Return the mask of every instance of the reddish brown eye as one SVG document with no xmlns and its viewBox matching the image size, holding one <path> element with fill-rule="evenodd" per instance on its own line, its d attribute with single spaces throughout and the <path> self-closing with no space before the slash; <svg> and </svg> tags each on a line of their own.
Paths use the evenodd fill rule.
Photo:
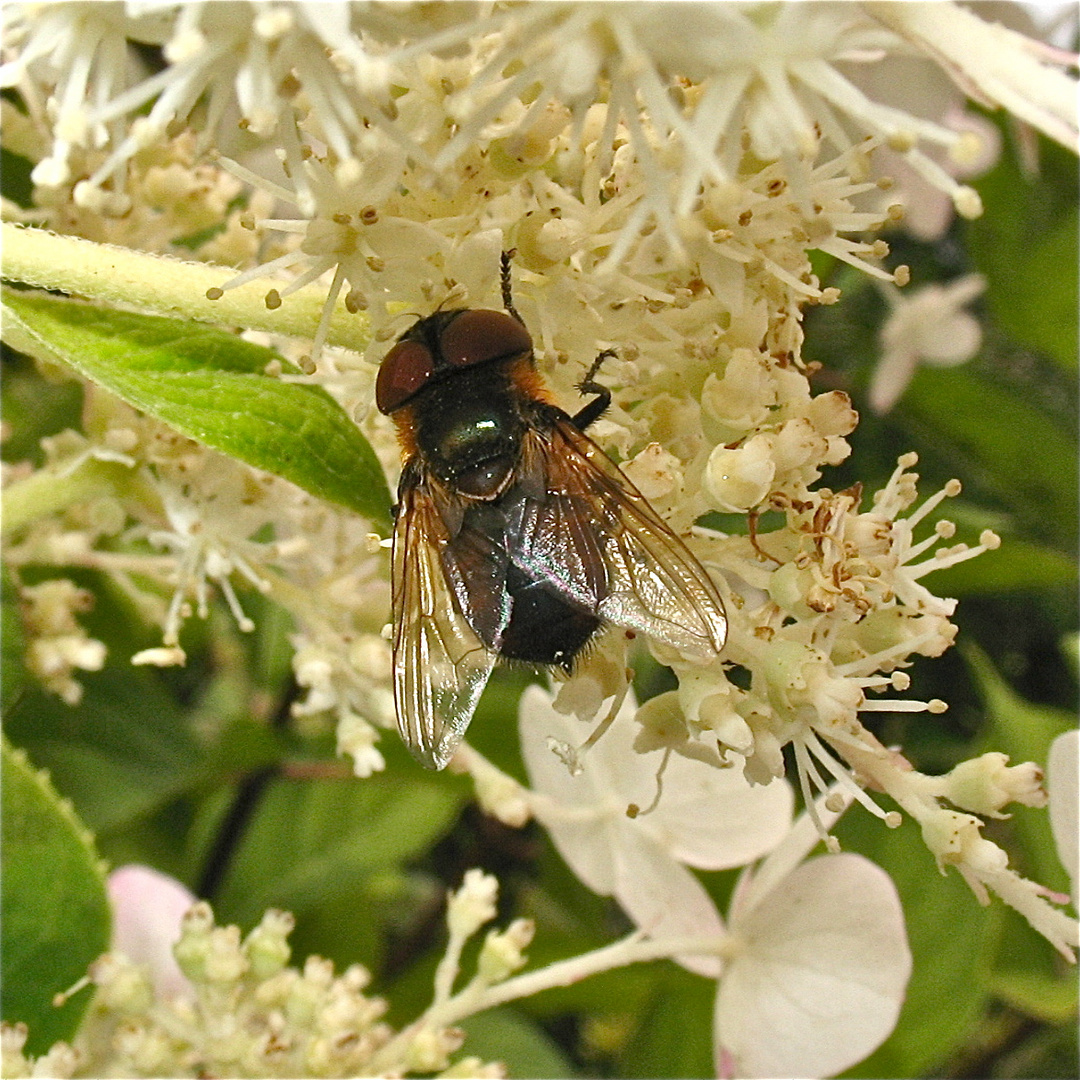
<svg viewBox="0 0 1080 1080">
<path fill-rule="evenodd" d="M 376 387 L 376 405 L 385 414 L 392 412 L 424 386 L 434 373 L 434 360 L 430 351 L 423 343 L 411 340 L 402 340 L 393 346 L 382 362 L 377 376 Z"/>
<path fill-rule="evenodd" d="M 440 337 L 440 349 L 448 365 L 461 367 L 530 352 L 532 348 L 531 337 L 523 325 L 506 313 L 490 310 L 465 310 L 446 326 Z"/>
</svg>

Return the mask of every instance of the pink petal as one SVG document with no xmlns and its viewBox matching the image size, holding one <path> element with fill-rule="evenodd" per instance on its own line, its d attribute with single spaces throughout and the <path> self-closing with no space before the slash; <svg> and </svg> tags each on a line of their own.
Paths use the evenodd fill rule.
<svg viewBox="0 0 1080 1080">
<path fill-rule="evenodd" d="M 114 915 L 112 948 L 135 962 L 149 967 L 154 985 L 159 994 L 167 996 L 190 991 L 190 985 L 180 972 L 172 953 L 172 947 L 179 938 L 181 918 L 196 901 L 195 896 L 176 880 L 151 868 L 136 864 L 119 867 L 109 875 L 107 887 Z"/>
</svg>

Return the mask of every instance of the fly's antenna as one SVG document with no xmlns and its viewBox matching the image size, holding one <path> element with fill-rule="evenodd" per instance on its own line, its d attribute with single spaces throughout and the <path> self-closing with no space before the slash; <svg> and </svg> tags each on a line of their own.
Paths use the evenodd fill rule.
<svg viewBox="0 0 1080 1080">
<path fill-rule="evenodd" d="M 516 249 L 512 248 L 501 253 L 501 289 L 504 306 L 508 313 L 524 326 L 524 321 L 513 304 L 511 273 L 511 261 L 516 253 Z"/>
</svg>

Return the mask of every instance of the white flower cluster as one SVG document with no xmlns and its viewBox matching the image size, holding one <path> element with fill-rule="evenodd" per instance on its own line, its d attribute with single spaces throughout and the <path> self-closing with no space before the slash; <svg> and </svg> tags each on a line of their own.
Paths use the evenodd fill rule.
<svg viewBox="0 0 1080 1080">
<path fill-rule="evenodd" d="M 337 975 L 329 962 L 311 955 L 301 970 L 288 966 L 292 916 L 271 910 L 244 939 L 236 926 L 217 927 L 209 904 L 193 902 L 176 883 L 141 867 L 122 867 L 125 882 L 112 890 L 115 898 L 136 892 L 144 903 L 136 907 L 133 894 L 116 905 L 123 945 L 145 943 L 135 959 L 117 950 L 95 961 L 85 981 L 97 988 L 88 1016 L 72 1044 L 58 1043 L 37 1061 L 24 1057 L 26 1025 L 5 1025 L 2 1033 L 4 1076 L 318 1076 L 323 1077 L 424 1075 L 490 1077 L 503 1075 L 502 1069 L 471 1058 L 449 1061 L 462 1042 L 462 1033 L 424 1021 L 399 1034 L 383 1021 L 387 1003 L 364 993 L 371 976 L 358 964 Z M 179 976 L 163 984 L 161 961 L 150 950 L 171 938 Z M 177 899 L 187 908 L 184 917 L 163 915 L 156 907 L 176 908 Z"/>
<path fill-rule="evenodd" d="M 93 603 L 93 595 L 66 578 L 51 579 L 34 586 L 26 585 L 19 590 L 24 625 L 30 639 L 26 655 L 27 669 L 51 692 L 56 693 L 67 705 L 77 705 L 82 697 L 82 686 L 73 676 L 74 670 L 97 671 L 103 667 L 107 652 L 103 643 L 89 637 L 76 620 L 76 613 L 88 611 Z"/>
<path fill-rule="evenodd" d="M 243 941 L 236 926 L 215 927 L 210 908 L 169 877 L 138 865 L 121 867 L 109 877 L 115 920 L 113 947 L 64 998 L 93 984 L 98 992 L 73 1044 L 58 1043 L 36 1060 L 25 1057 L 26 1025 L 5 1025 L 2 1032 L 4 1076 L 220 1075 L 241 1076 L 503 1076 L 503 1067 L 467 1056 L 451 1063 L 464 1038 L 456 1024 L 477 1012 L 614 968 L 669 955 L 717 982 L 714 1039 L 718 1076 L 829 1075 L 864 1057 L 893 1028 L 911 966 L 898 899 L 886 873 L 858 855 L 835 855 L 804 861 L 817 836 L 808 818 L 790 823 L 790 800 L 782 792 L 753 791 L 734 773 L 718 781 L 707 769 L 699 782 L 699 803 L 718 793 L 729 811 L 761 811 L 766 824 L 750 841 L 736 829 L 710 840 L 677 815 L 667 816 L 676 834 L 661 844 L 630 828 L 609 854 L 627 872 L 645 872 L 639 884 L 658 901 L 682 907 L 689 887 L 702 893 L 697 912 L 651 915 L 648 939 L 638 932 L 612 945 L 518 975 L 534 932 L 531 920 L 518 919 L 483 936 L 471 978 L 461 981 L 463 949 L 495 915 L 499 883 L 479 870 L 469 870 L 447 904 L 448 944 L 435 972 L 431 1004 L 398 1033 L 382 1021 L 386 1003 L 364 995 L 368 974 L 356 965 L 335 978 L 331 964 L 310 956 L 302 971 L 288 967 L 291 917 L 271 910 Z M 748 853 L 774 849 L 753 873 L 743 874 L 726 926 L 699 884 L 664 876 L 691 847 L 711 849 L 710 863 L 738 864 Z M 582 853 L 566 831 L 600 825 L 608 814 L 602 805 L 555 803 L 553 789 L 533 798 L 557 840 L 579 866 Z M 759 978 L 763 969 L 789 989 L 780 1010 L 770 982 Z M 523 736 L 539 750 L 539 728 L 523 720 Z M 539 690 L 530 705 L 551 711 Z M 861 988 L 854 1001 L 843 989 L 850 984 Z M 557 781 L 563 799 L 574 791 Z M 823 811 L 831 823 L 840 811 Z M 545 778 L 532 770 L 540 788 Z"/>
<path fill-rule="evenodd" d="M 367 523 L 332 509 L 285 482 L 252 469 L 181 436 L 103 392 L 88 388 L 84 413 L 85 435 L 70 432 L 46 441 L 47 463 L 32 479 L 39 483 L 82 485 L 86 493 L 64 513 L 39 517 L 4 549 L 8 566 L 84 567 L 106 571 L 148 619 L 163 625 L 163 645 L 137 653 L 132 662 L 168 666 L 185 662 L 179 634 L 183 621 L 193 613 L 206 618 L 211 585 L 219 589 L 241 630 L 254 628 L 233 585 L 234 577 L 272 598 L 299 618 L 294 669 L 307 698 L 295 705 L 298 716 L 335 709 L 341 721 L 340 738 L 364 775 L 382 767 L 373 725 L 392 726 L 393 708 L 389 685 L 389 646 L 381 635 L 389 602 L 385 557 L 369 544 Z M 93 598 L 61 579 L 22 589 L 30 671 L 72 705 L 82 696 L 72 670 L 99 670 L 104 661 L 104 645 L 86 637 L 71 613 L 85 609 Z M 112 485 L 95 485 L 101 467 L 109 468 Z M 256 540 L 272 524 L 273 540 Z M 171 601 L 162 605 L 161 587 L 171 591 Z"/>
<path fill-rule="evenodd" d="M 441 303 L 496 305 L 500 251 L 514 247 L 515 296 L 554 399 L 571 408 L 575 384 L 600 348 L 618 353 L 603 372 L 615 402 L 593 431 L 718 580 L 731 623 L 723 658 L 705 667 L 657 647 L 679 676 L 679 689 L 643 705 L 619 750 L 624 766 L 658 749 L 656 815 L 688 794 L 683 765 L 761 785 L 764 800 L 786 800 L 784 748 L 792 746 L 805 802 L 821 835 L 838 800 L 854 799 L 893 824 L 862 787 L 883 791 L 919 822 L 934 857 L 1019 909 L 1069 956 L 1077 926 L 1008 867 L 975 818 L 1044 799 L 1035 770 L 988 755 L 934 782 L 876 740 L 859 715 L 883 711 L 940 713 L 945 705 L 882 695 L 908 690 L 912 657 L 940 655 L 954 640 L 953 601 L 935 597 L 922 582 L 928 573 L 997 545 L 990 532 L 975 546 L 943 546 L 954 526 L 927 520 L 955 483 L 918 505 L 912 454 L 864 507 L 863 491 L 816 488 L 825 467 L 844 461 L 857 417 L 844 393 L 813 394 L 802 352 L 802 310 L 840 298 L 814 276 L 809 253 L 819 250 L 899 285 L 907 268 L 881 269 L 889 246 L 874 234 L 903 215 L 880 201 L 890 182 L 872 177 L 875 152 L 886 147 L 972 217 L 978 200 L 926 151 L 971 164 L 974 137 L 864 93 L 854 74 L 889 53 L 916 53 L 990 105 L 1004 105 L 1062 142 L 1075 143 L 1074 86 L 1057 57 L 953 4 L 699 4 L 673 20 L 665 4 L 129 4 L 12 5 L 0 78 L 27 101 L 21 145 L 37 148 L 38 220 L 129 246 L 161 249 L 216 220 L 225 228 L 198 251 L 241 268 L 223 290 L 269 276 L 268 307 L 315 281 L 327 290 L 323 317 L 303 369 L 355 414 L 391 472 L 397 454 L 391 425 L 370 410 L 374 366 L 404 311 L 427 313 Z M 360 775 L 382 767 L 376 728 L 390 726 L 387 561 L 362 522 L 186 441 L 120 406 L 92 398 L 82 458 L 130 470 L 133 498 L 38 520 L 9 552 L 16 564 L 94 565 L 135 593 L 134 572 L 174 586 L 173 602 L 157 612 L 165 643 L 142 661 L 181 662 L 180 622 L 218 586 L 242 629 L 249 623 L 231 583 L 239 576 L 283 605 L 297 621 L 295 675 L 308 694 L 297 713 L 332 713 Z M 340 1049 L 329 1032 L 318 1053 L 342 1053 L 341 1067 L 363 1071 L 385 1040 L 358 977 L 281 971 L 252 983 L 250 950 L 199 910 L 188 931 L 206 952 L 187 977 L 243 996 L 261 1016 L 287 1016 L 293 993 L 339 994 L 362 1032 Z M 461 944 L 491 913 L 474 880 L 451 907 L 451 945 L 436 984 L 435 1021 L 414 1031 L 401 1069 L 446 1069 L 448 1027 L 516 967 L 529 934 L 522 925 L 487 939 L 472 1000 L 452 992 Z M 626 693 L 626 639 L 611 634 L 560 689 L 554 708 L 590 720 Z M 463 747 L 457 763 L 474 773 L 480 793 L 510 822 L 534 814 L 556 831 L 558 816 Z M 633 897 L 634 861 L 582 871 L 593 888 L 615 895 L 650 934 L 663 913 L 663 894 Z M 246 1054 L 315 1052 L 266 1019 L 256 1040 L 202 1060 L 205 1073 L 226 1072 Z M 720 988 L 718 1052 L 748 1062 L 752 1014 L 735 1014 L 731 981 Z M 364 360 L 324 347 L 338 297 L 378 343 Z M 679 882 L 692 866 L 741 865 L 774 846 L 775 836 L 716 863 L 706 844 L 677 858 Z M 728 536 L 693 524 L 708 512 L 748 514 L 749 534 Z M 160 47 L 161 70 L 150 75 L 121 59 L 127 39 Z M 778 920 L 743 902 L 746 939 L 762 942 Z M 660 881 L 671 860 L 655 844 L 633 849 Z M 224 220 L 239 179 L 255 189 L 248 209 Z M 696 911 L 720 935 L 719 915 L 695 896 Z M 790 1060 L 753 1059 L 752 1069 L 789 1071 Z M 575 865 L 592 825 L 565 852 Z M 529 750 L 534 782 L 546 766 Z M 770 510 L 783 524 L 758 529 Z"/>
<path fill-rule="evenodd" d="M 0 84 L 18 87 L 35 118 L 52 132 L 51 146 L 35 167 L 35 183 L 56 188 L 78 176 L 88 151 L 102 156 L 74 193 L 77 202 L 124 213 L 134 202 L 125 192 L 124 166 L 180 124 L 190 124 L 218 147 L 243 146 L 245 135 L 287 142 L 299 109 L 341 163 L 364 163 L 373 130 L 438 173 L 501 125 L 516 138 L 509 162 L 525 168 L 536 160 L 535 129 L 553 106 L 582 124 L 602 83 L 611 88 L 603 141 L 609 145 L 621 124 L 654 181 L 671 167 L 651 143 L 681 142 L 687 156 L 676 198 L 666 206 L 664 184 L 653 205 L 668 227 L 691 208 L 703 181 L 734 176 L 744 133 L 759 160 L 791 160 L 827 144 L 842 151 L 866 135 L 882 136 L 927 181 L 946 191 L 967 213 L 978 213 L 977 199 L 926 151 L 944 147 L 957 165 L 979 155 L 979 138 L 938 118 L 913 113 L 860 87 L 860 75 L 888 53 L 905 54 L 910 41 L 962 87 L 992 105 L 1003 105 L 1063 143 L 1075 138 L 1075 118 L 1058 65 L 1069 62 L 1016 33 L 946 4 L 915 9 L 889 4 L 698 5 L 671 19 L 663 4 L 448 5 L 436 14 L 429 7 L 337 2 L 309 5 L 233 2 L 214 4 L 14 3 L 8 16 Z M 399 88 L 416 89 L 418 75 L 433 99 L 451 94 L 451 107 L 402 122 Z M 127 52 L 128 40 L 159 48 L 165 65 L 153 75 Z M 438 149 L 426 143 L 449 119 L 452 136 Z M 685 84 L 683 95 L 670 96 L 672 78 Z"/>
<path fill-rule="evenodd" d="M 457 1023 L 474 1013 L 621 966 L 668 956 L 717 982 L 712 1035 L 717 1076 L 833 1075 L 871 1052 L 893 1028 L 911 968 L 898 898 L 886 873 L 856 854 L 832 854 L 807 860 L 822 826 L 830 827 L 851 800 L 835 789 L 792 823 L 790 791 L 783 783 L 753 789 L 738 773 L 663 755 L 674 798 L 632 814 L 626 801 L 659 784 L 649 754 L 629 756 L 630 725 L 624 722 L 590 757 L 586 771 L 571 777 L 545 749 L 553 732 L 573 739 L 573 722 L 553 711 L 551 697 L 534 687 L 521 703 L 520 731 L 533 792 L 502 778 L 500 806 L 525 806 L 542 820 L 569 863 L 592 888 L 615 895 L 641 930 L 620 942 L 519 975 L 534 928 L 525 918 L 485 935 L 472 977 L 459 986 L 464 948 L 496 914 L 498 882 L 479 870 L 469 870 L 447 905 L 448 945 L 435 971 L 432 1002 L 416 1020 L 396 1034 L 381 1021 L 384 1004 L 363 994 L 368 976 L 357 966 L 335 978 L 331 966 L 313 956 L 301 972 L 288 967 L 291 917 L 271 911 L 243 941 L 236 927 L 216 928 L 209 907 L 167 876 L 139 865 L 122 866 L 108 878 L 114 917 L 113 947 L 64 998 L 92 983 L 100 990 L 73 1045 L 61 1042 L 37 1059 L 25 1057 L 26 1025 L 4 1025 L 0 1033 L 4 1076 L 203 1075 L 212 1068 L 230 1075 L 405 1075 L 414 1071 L 449 1077 L 498 1077 L 505 1071 L 469 1056 L 448 1064 L 462 1043 Z M 1058 850 L 1072 880 L 1077 876 L 1077 731 L 1056 738 L 1048 760 L 1051 821 Z M 996 786 L 1032 785 L 1037 777 L 1011 778 L 998 754 L 989 771 L 969 762 L 942 781 L 927 781 L 952 798 L 988 799 L 981 772 Z M 740 876 L 725 922 L 687 866 L 736 866 L 766 856 Z"/>
</svg>

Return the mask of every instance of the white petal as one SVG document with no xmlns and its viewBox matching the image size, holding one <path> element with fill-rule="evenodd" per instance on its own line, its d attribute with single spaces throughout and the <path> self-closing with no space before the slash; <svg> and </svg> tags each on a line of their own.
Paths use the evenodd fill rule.
<svg viewBox="0 0 1080 1080">
<path fill-rule="evenodd" d="M 522 752 L 532 788 L 543 797 L 534 804 L 534 812 L 548 830 L 553 842 L 563 858 L 585 884 L 600 895 L 610 895 L 615 885 L 613 819 L 626 808 L 617 806 L 612 794 L 598 785 L 595 764 L 590 754 L 582 772 L 575 776 L 548 746 L 548 737 L 575 745 L 588 735 L 584 725 L 558 713 L 551 707 L 551 696 L 538 686 L 530 686 L 523 693 L 519 710 L 519 728 Z"/>
<path fill-rule="evenodd" d="M 107 887 L 114 914 L 112 948 L 137 963 L 145 964 L 150 968 L 152 981 L 160 994 L 167 995 L 190 991 L 190 985 L 181 973 L 171 949 L 180 936 L 181 919 L 197 898 L 175 879 L 146 866 L 130 864 L 117 869 L 108 876 Z"/>
<path fill-rule="evenodd" d="M 919 339 L 922 359 L 931 366 L 944 367 L 956 366 L 969 360 L 979 351 L 982 339 L 981 326 L 976 318 L 964 312 L 958 312 L 934 328 L 927 327 Z"/>
<path fill-rule="evenodd" d="M 1047 786 L 1049 794 L 1049 811 L 1051 827 L 1059 856 L 1070 877 L 1074 906 L 1077 905 L 1077 885 L 1080 878 L 1080 842 L 1078 838 L 1078 746 L 1080 731 L 1072 730 L 1057 737 L 1051 745 L 1047 768 Z"/>
<path fill-rule="evenodd" d="M 640 833 L 628 827 L 620 831 L 615 853 L 616 871 L 615 897 L 634 923 L 652 938 L 694 936 L 721 937 L 724 933 L 724 925 L 712 899 L 694 875 Z M 721 962 L 719 956 L 696 954 L 675 958 L 687 969 L 714 979 L 720 974 Z"/>
<path fill-rule="evenodd" d="M 640 728 L 634 721 L 637 705 L 632 693 L 628 693 L 613 724 L 583 758 L 583 782 L 572 776 L 550 748 L 549 739 L 577 749 L 589 736 L 595 727 L 556 711 L 552 706 L 553 696 L 537 686 L 531 686 L 523 693 L 519 713 L 519 730 L 524 758 L 534 788 L 549 796 L 579 805 L 620 804 L 623 811 L 631 802 L 647 807 L 655 793 L 655 779 L 661 760 L 661 751 L 641 755 L 633 750 L 633 740 Z"/>
<path fill-rule="evenodd" d="M 874 371 L 869 392 L 870 405 L 874 412 L 880 415 L 890 410 L 903 393 L 914 374 L 917 361 L 917 356 L 914 350 L 907 346 L 895 348 L 883 355 Z"/>
<path fill-rule="evenodd" d="M 970 97 L 982 98 L 987 105 L 999 105 L 1071 149 L 1077 145 L 1076 84 L 1066 72 L 1044 63 L 1038 44 L 1001 25 L 984 21 L 973 12 L 953 4 L 876 2 L 864 5 L 870 14 L 915 44 L 919 50 L 930 54 Z"/>
<path fill-rule="evenodd" d="M 662 761 L 662 750 L 639 753 L 634 749 L 634 742 L 642 727 L 634 720 L 639 707 L 632 692 L 626 697 L 614 723 L 589 752 L 585 760 L 586 768 L 593 767 L 597 776 L 597 782 L 627 805 L 632 802 L 643 807 L 651 804 L 656 792 L 656 776 Z M 665 782 L 665 799 L 667 795 L 667 787 Z M 584 728 L 587 735 L 590 729 Z"/>
<path fill-rule="evenodd" d="M 794 822 L 784 839 L 755 867 L 748 867 L 739 878 L 728 909 L 732 919 L 746 918 L 745 914 L 761 902 L 802 863 L 822 839 L 821 830 L 829 832 L 853 801 L 851 794 L 835 787 L 815 800 L 816 821 L 805 809 Z"/>
<path fill-rule="evenodd" d="M 790 786 L 785 780 L 775 780 L 768 785 L 752 787 L 743 776 L 740 759 L 729 769 L 719 769 L 707 763 L 673 755 L 663 775 L 663 793 L 655 810 L 634 821 L 677 860 L 702 869 L 721 869 L 744 865 L 773 849 L 786 836 L 791 824 L 793 797 Z"/>
<path fill-rule="evenodd" d="M 894 1028 L 912 966 L 901 909 L 894 886 L 885 872 L 859 855 L 843 854 L 821 857 L 802 865 L 743 918 L 734 918 L 731 929 L 743 946 L 722 976 L 715 1009 L 715 1050 L 718 1066 L 727 1055 L 734 1059 L 737 1074 L 744 1077 L 830 1076 L 861 1060 L 881 1044 Z"/>
<path fill-rule="evenodd" d="M 559 849 L 585 846 L 591 864 L 585 882 L 605 893 L 611 890 L 608 853 L 598 853 L 600 818 L 612 820 L 646 836 L 679 861 L 708 870 L 742 865 L 768 852 L 782 840 L 790 827 L 792 803 L 791 788 L 784 780 L 753 788 L 744 778 L 739 764 L 723 770 L 673 753 L 662 776 L 663 790 L 656 808 L 631 821 L 624 815 L 631 802 L 642 808 L 653 803 L 663 751 L 636 752 L 632 745 L 640 726 L 634 722 L 635 702 L 629 694 L 613 725 L 584 757 L 582 774 L 575 777 L 547 746 L 548 738 L 578 746 L 588 735 L 589 727 L 552 709 L 550 696 L 538 687 L 530 687 L 523 696 L 520 713 L 521 746 L 533 788 L 562 807 L 594 807 L 598 818 L 574 824 L 538 807 L 537 815 L 551 831 Z M 568 860 L 578 873 L 582 855 Z"/>
</svg>

